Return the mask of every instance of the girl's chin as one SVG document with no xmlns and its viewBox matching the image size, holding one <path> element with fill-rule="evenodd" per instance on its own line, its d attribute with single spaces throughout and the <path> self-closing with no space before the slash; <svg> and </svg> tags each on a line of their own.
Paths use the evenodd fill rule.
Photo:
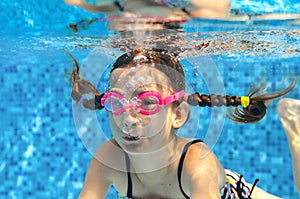
<svg viewBox="0 0 300 199">
<path fill-rule="evenodd" d="M 129 153 L 139 153 L 147 151 L 147 138 L 145 137 L 133 136 L 125 135 L 127 136 L 119 137 L 118 142 L 118 143 L 123 150 Z"/>
</svg>

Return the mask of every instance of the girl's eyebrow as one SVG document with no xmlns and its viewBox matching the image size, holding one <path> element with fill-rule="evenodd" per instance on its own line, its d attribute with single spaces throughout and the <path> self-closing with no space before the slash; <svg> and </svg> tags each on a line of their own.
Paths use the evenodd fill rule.
<svg viewBox="0 0 300 199">
<path fill-rule="evenodd" d="M 131 97 L 135 97 L 146 92 L 150 92 L 154 91 L 157 92 L 161 92 L 157 90 L 152 88 L 153 89 L 149 88 L 152 86 L 149 87 L 149 85 L 143 85 L 145 86 L 141 86 L 135 89 L 134 91 L 130 92 L 125 92 L 127 91 L 121 88 L 115 87 L 114 87 L 108 90 L 107 92 L 115 92 L 124 96 Z M 131 96 L 128 96 L 129 95 Z"/>
<path fill-rule="evenodd" d="M 149 92 L 143 89 L 137 89 L 133 92 L 128 94 L 131 94 L 131 97 L 134 97 L 145 92 Z M 124 96 L 125 96 L 124 91 L 123 93 L 122 89 L 117 88 L 113 88 L 108 91 L 109 92 L 115 92 Z"/>
<path fill-rule="evenodd" d="M 150 90 L 146 89 L 146 90 L 142 88 L 138 88 L 133 92 L 131 93 L 130 97 L 135 97 L 146 92 L 151 92 L 154 90 Z M 115 92 L 124 96 L 125 96 L 124 91 L 123 93 L 122 89 L 116 88 L 111 88 L 111 89 L 107 91 L 109 92 Z"/>
<path fill-rule="evenodd" d="M 147 90 L 139 88 L 140 89 L 136 89 L 132 94 L 132 96 L 137 96 L 146 92 L 150 92 L 153 90 Z"/>
<path fill-rule="evenodd" d="M 117 88 L 112 88 L 107 91 L 109 92 L 115 92 L 119 94 L 124 95 L 124 94 L 121 89 Z"/>
</svg>

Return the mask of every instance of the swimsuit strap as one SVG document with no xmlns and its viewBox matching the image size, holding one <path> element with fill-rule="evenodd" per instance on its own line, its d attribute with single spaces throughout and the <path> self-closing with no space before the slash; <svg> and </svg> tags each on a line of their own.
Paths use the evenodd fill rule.
<svg viewBox="0 0 300 199">
<path fill-rule="evenodd" d="M 181 179 L 183 166 L 184 160 L 188 149 L 191 145 L 199 142 L 204 142 L 201 140 L 195 140 L 188 142 L 184 147 L 184 148 L 182 152 L 178 166 L 177 174 L 178 178 L 179 186 L 182 193 L 185 197 L 187 199 L 191 198 L 184 192 L 184 191 L 182 187 Z"/>
<path fill-rule="evenodd" d="M 124 7 L 122 7 L 122 4 L 121 6 L 120 1 L 116 0 L 115 2 L 114 0 L 114 4 L 119 10 L 119 11 L 123 12 L 124 11 Z"/>
<path fill-rule="evenodd" d="M 128 198 L 132 198 L 132 182 L 130 172 L 130 160 L 127 153 L 125 151 L 124 155 L 125 153 L 125 159 L 127 171 L 128 184 L 127 185 L 127 196 Z"/>
</svg>

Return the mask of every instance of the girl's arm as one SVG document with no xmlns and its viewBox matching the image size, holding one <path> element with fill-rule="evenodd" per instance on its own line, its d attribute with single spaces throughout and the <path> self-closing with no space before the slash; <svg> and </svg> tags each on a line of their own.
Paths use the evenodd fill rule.
<svg viewBox="0 0 300 199">
<path fill-rule="evenodd" d="M 209 168 L 198 168 L 198 172 L 194 174 L 193 178 L 193 185 L 191 191 L 190 198 L 193 199 L 197 199 L 201 198 L 202 199 L 221 198 L 217 180 L 217 176 L 215 173 L 211 173 Z"/>
<path fill-rule="evenodd" d="M 120 10 L 120 8 L 115 4 L 111 3 L 99 4 L 95 5 L 88 3 L 84 0 L 65 0 L 63 1 L 67 4 L 76 6 L 81 8 L 87 11 L 92 12 L 116 12 Z"/>
<path fill-rule="evenodd" d="M 111 184 L 110 180 L 108 180 L 109 173 L 110 173 L 108 168 L 104 165 L 94 158 L 93 158 L 89 166 L 86 176 L 83 188 L 78 198 L 81 199 L 105 199 L 105 197 L 109 189 Z"/>
<path fill-rule="evenodd" d="M 200 199 L 220 198 L 220 191 L 221 187 L 225 185 L 225 181 L 226 179 L 224 170 L 218 159 L 211 150 L 207 148 L 207 146 L 202 143 L 192 145 L 188 151 L 184 165 L 183 176 L 182 180 L 183 184 L 183 188 L 187 194 L 189 193 L 191 199 L 195 199 L 202 198 Z"/>
</svg>

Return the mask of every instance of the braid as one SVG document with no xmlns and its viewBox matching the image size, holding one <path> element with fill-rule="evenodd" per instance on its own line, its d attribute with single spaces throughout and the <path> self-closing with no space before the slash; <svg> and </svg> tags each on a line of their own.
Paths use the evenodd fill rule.
<svg viewBox="0 0 300 199">
<path fill-rule="evenodd" d="M 87 80 L 80 78 L 79 72 L 80 70 L 79 64 L 78 62 L 73 55 L 66 51 L 63 51 L 69 56 L 70 56 L 74 64 L 70 79 L 70 80 L 72 87 L 71 98 L 77 103 L 82 104 L 82 106 L 88 109 L 93 110 L 100 110 L 104 108 L 101 104 L 101 98 L 102 98 L 104 94 L 100 94 L 96 87 Z M 93 98 L 89 97 L 87 97 L 91 95 L 95 95 L 94 96 Z"/>
<path fill-rule="evenodd" d="M 225 106 L 237 106 L 241 105 L 241 98 L 236 96 L 231 96 L 227 95 L 225 96 L 212 94 L 210 95 L 201 95 L 197 92 L 189 96 L 188 97 L 187 102 L 192 105 L 197 106 L 203 107 L 207 106 L 211 107 L 218 106 L 216 107 Z"/>
<path fill-rule="evenodd" d="M 99 94 L 101 95 L 95 95 L 94 98 L 87 98 L 84 96 L 82 96 L 79 102 L 84 107 L 91 110 L 100 110 L 105 107 L 101 105 L 101 98 L 102 98 L 104 94 Z"/>
<path fill-rule="evenodd" d="M 101 102 L 101 98 L 105 95 L 103 93 L 100 95 L 96 95 L 94 99 L 95 101 L 94 102 L 95 106 L 95 110 L 100 110 L 105 107 L 103 106 L 102 106 Z"/>
<path fill-rule="evenodd" d="M 266 115 L 266 111 L 267 107 L 264 102 L 275 99 L 284 95 L 291 91 L 295 86 L 297 82 L 297 78 L 294 78 L 288 88 L 280 92 L 276 92 L 258 95 L 266 88 L 262 87 L 259 87 L 255 89 L 251 88 L 248 94 L 249 101 L 247 105 L 241 108 L 237 106 L 242 105 L 242 97 L 225 95 L 225 96 L 212 94 L 210 95 L 201 95 L 197 92 L 187 97 L 187 103 L 194 106 L 198 106 L 203 107 L 207 106 L 211 107 L 218 106 L 216 107 L 224 106 L 228 107 L 232 106 L 236 107 L 233 110 L 229 107 L 228 112 L 227 117 L 231 120 L 235 122 L 244 123 L 255 123 L 261 120 Z"/>
</svg>

